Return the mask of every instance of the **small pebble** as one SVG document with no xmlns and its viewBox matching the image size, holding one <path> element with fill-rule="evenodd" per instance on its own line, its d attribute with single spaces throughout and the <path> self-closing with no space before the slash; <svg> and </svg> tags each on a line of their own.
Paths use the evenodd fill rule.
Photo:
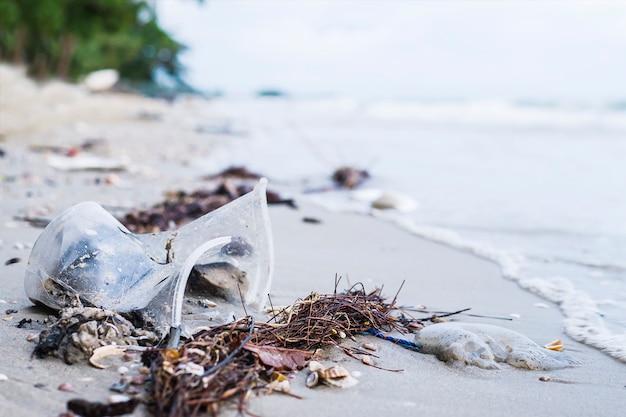
<svg viewBox="0 0 626 417">
<path fill-rule="evenodd" d="M 0 374 L 0 381 L 6 381 L 8 380 L 8 376 L 4 374 Z"/>
<path fill-rule="evenodd" d="M 37 341 L 39 337 L 39 335 L 35 333 L 30 333 L 26 338 L 26 340 L 30 342 Z"/>
<path fill-rule="evenodd" d="M 129 397 L 125 395 L 116 394 L 108 397 L 108 401 L 110 404 L 122 402 L 126 402 L 130 400 L 130 397 Z"/>
<path fill-rule="evenodd" d="M 124 374 L 128 373 L 129 369 L 128 367 L 124 366 L 119 366 L 117 370 L 118 373 L 123 375 Z"/>
<path fill-rule="evenodd" d="M 5 304 L 8 302 L 6 300 L 2 299 L 0 299 L 0 304 Z"/>
<path fill-rule="evenodd" d="M 15 248 L 13 249 L 17 249 L 20 250 L 25 249 L 25 245 L 23 243 L 19 242 L 15 242 L 13 247 Z"/>
<path fill-rule="evenodd" d="M 73 387 L 71 384 L 67 383 L 63 383 L 58 386 L 58 390 L 67 392 L 70 391 L 74 391 Z"/>
<path fill-rule="evenodd" d="M 361 357 L 361 361 L 363 364 L 371 366 L 374 365 L 374 362 L 372 358 L 368 355 L 362 355 Z"/>
<path fill-rule="evenodd" d="M 138 372 L 142 375 L 150 375 L 150 369 L 147 367 L 143 367 L 138 370 Z"/>
<path fill-rule="evenodd" d="M 35 383 L 33 386 L 36 388 L 43 388 L 47 386 L 47 384 L 45 383 Z"/>
<path fill-rule="evenodd" d="M 551 381 L 551 378 L 548 376 L 541 376 L 539 379 L 540 381 L 545 382 Z"/>
<path fill-rule="evenodd" d="M 365 343 L 361 346 L 365 349 L 376 352 L 377 351 L 377 347 L 374 345 L 370 343 Z"/>
<path fill-rule="evenodd" d="M 4 312 L 8 315 L 11 314 L 18 313 L 18 310 L 14 309 L 8 309 Z"/>
<path fill-rule="evenodd" d="M 444 319 L 439 317 L 433 317 L 431 321 L 434 323 L 443 323 L 448 321 Z"/>
</svg>

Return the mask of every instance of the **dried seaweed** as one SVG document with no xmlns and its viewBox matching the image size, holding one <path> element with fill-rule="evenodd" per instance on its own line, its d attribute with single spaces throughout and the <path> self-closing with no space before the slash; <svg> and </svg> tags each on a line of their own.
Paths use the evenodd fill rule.
<svg viewBox="0 0 626 417">
<path fill-rule="evenodd" d="M 194 335 L 178 349 L 153 350 L 144 353 L 142 357 L 144 364 L 150 367 L 153 378 L 153 393 L 156 415 L 173 417 L 194 416 L 204 411 L 217 416 L 222 405 L 228 400 L 235 400 L 240 413 L 247 412 L 246 404 L 253 393 L 272 393 L 271 380 L 276 371 L 289 371 L 302 368 L 317 349 L 327 346 L 338 346 L 350 355 L 350 349 L 341 346 L 343 339 L 374 329 L 378 331 L 408 331 L 407 323 L 397 319 L 393 314 L 395 299 L 390 303 L 385 302 L 379 289 L 366 293 L 361 284 L 343 293 L 324 294 L 314 293 L 287 308 L 279 309 L 267 323 L 256 323 L 249 317 L 224 325 L 201 331 Z"/>
<path fill-rule="evenodd" d="M 202 188 L 189 193 L 184 191 L 173 191 L 166 194 L 165 200 L 146 210 L 132 210 L 118 220 L 134 233 L 150 233 L 175 229 L 184 225 L 208 213 L 217 209 L 251 191 L 253 187 L 247 180 L 259 178 L 257 174 L 252 173 L 243 167 L 233 167 L 226 170 L 216 175 L 206 178 L 212 180 L 217 180 L 218 184 L 213 188 Z M 294 200 L 282 198 L 279 194 L 268 190 L 267 195 L 268 204 L 284 204 L 294 208 L 296 207 Z"/>
</svg>

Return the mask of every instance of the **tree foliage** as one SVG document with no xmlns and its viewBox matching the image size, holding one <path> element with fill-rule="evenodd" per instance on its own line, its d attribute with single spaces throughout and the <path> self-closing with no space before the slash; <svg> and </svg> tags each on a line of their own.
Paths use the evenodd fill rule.
<svg viewBox="0 0 626 417">
<path fill-rule="evenodd" d="M 0 58 L 27 65 L 31 74 L 43 79 L 53 76 L 73 80 L 91 71 L 106 68 L 118 69 L 122 78 L 133 81 L 154 81 L 156 71 L 165 72 L 178 82 L 184 69 L 177 58 L 186 47 L 175 40 L 159 26 L 155 12 L 145 0 L 0 0 Z"/>
</svg>

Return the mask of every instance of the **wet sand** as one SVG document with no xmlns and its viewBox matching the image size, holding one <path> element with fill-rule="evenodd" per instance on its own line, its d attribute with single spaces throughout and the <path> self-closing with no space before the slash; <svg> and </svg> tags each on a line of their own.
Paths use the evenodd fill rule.
<svg viewBox="0 0 626 417">
<path fill-rule="evenodd" d="M 292 392 L 303 397 L 302 401 L 279 394 L 250 399 L 250 411 L 263 416 L 325 415 L 330 416 L 356 415 L 519 416 L 559 415 L 578 416 L 621 416 L 626 390 L 626 365 L 568 338 L 561 330 L 562 317 L 555 306 L 517 288 L 517 284 L 504 280 L 495 264 L 416 237 L 392 225 L 371 217 L 326 212 L 301 199 L 298 211 L 287 207 L 270 207 L 275 249 L 275 272 L 271 295 L 274 304 L 288 304 L 312 291 L 332 292 L 336 273 L 347 283 L 363 282 L 368 289 L 384 285 L 384 294 L 392 297 L 404 282 L 399 298 L 401 305 L 423 305 L 433 310 L 453 311 L 468 307 L 477 315 L 508 318 L 515 314 L 514 321 L 458 316 L 454 319 L 498 325 L 519 331 L 541 345 L 562 338 L 567 352 L 581 362 L 581 366 L 548 372 L 513 369 L 485 370 L 473 367 L 459 368 L 440 362 L 436 357 L 413 352 L 374 337 L 358 336 L 360 342 L 367 341 L 378 346 L 376 362 L 379 366 L 404 372 L 390 372 L 368 367 L 336 350 L 325 353 L 355 374 L 361 383 L 345 391 L 322 386 L 312 390 L 304 387 L 305 372 L 299 372 L 291 383 Z M 17 107 L 14 90 L 6 89 L 7 75 L 0 72 L 0 148 L 6 153 L 0 160 L 0 262 L 0 374 L 7 376 L 0 384 L 0 416 L 57 416 L 66 411 L 66 401 L 74 397 L 103 402 L 113 393 L 108 388 L 120 379 L 117 366 L 100 370 L 87 365 L 67 365 L 56 358 L 36 359 L 30 357 L 35 345 L 26 338 L 39 333 L 49 312 L 33 306 L 23 292 L 23 278 L 30 249 L 41 230 L 14 219 L 15 215 L 51 218 L 76 202 L 93 199 L 106 207 L 137 208 L 161 201 L 164 191 L 183 188 L 189 190 L 202 186 L 198 171 L 189 164 L 195 155 L 207 154 L 227 136 L 197 133 L 183 111 L 162 102 L 114 95 L 91 96 L 77 91 L 65 107 L 50 108 L 50 102 L 68 97 L 62 86 L 52 98 L 43 99 L 41 89 L 30 89 L 30 97 Z M 50 167 L 50 152 L 33 152 L 28 145 L 76 146 L 91 138 L 104 138 L 106 146 L 97 153 L 127 164 L 128 170 L 117 172 L 69 172 Z M 27 114 L 38 115 L 39 124 L 20 125 L 19 120 Z M 15 326 L 23 319 L 32 319 L 32 324 L 21 329 Z M 304 223 L 303 217 L 319 218 L 320 224 Z M 72 392 L 57 389 L 62 383 L 71 383 Z M 133 415 L 149 415 L 141 405 Z M 11 258 L 19 258 L 20 262 L 4 265 Z M 224 415 L 237 414 L 232 410 L 224 409 Z M 539 381 L 544 375 L 552 379 L 548 382 Z"/>
</svg>

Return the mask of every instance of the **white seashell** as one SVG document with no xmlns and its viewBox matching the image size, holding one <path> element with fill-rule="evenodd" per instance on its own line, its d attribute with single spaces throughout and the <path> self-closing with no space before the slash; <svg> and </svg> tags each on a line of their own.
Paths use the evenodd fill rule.
<svg viewBox="0 0 626 417">
<path fill-rule="evenodd" d="M 90 364 L 95 367 L 100 369 L 104 369 L 109 366 L 104 364 L 101 361 L 105 358 L 111 356 L 124 356 L 125 350 L 117 346 L 113 345 L 107 345 L 95 349 L 92 355 L 89 359 Z"/>
</svg>

